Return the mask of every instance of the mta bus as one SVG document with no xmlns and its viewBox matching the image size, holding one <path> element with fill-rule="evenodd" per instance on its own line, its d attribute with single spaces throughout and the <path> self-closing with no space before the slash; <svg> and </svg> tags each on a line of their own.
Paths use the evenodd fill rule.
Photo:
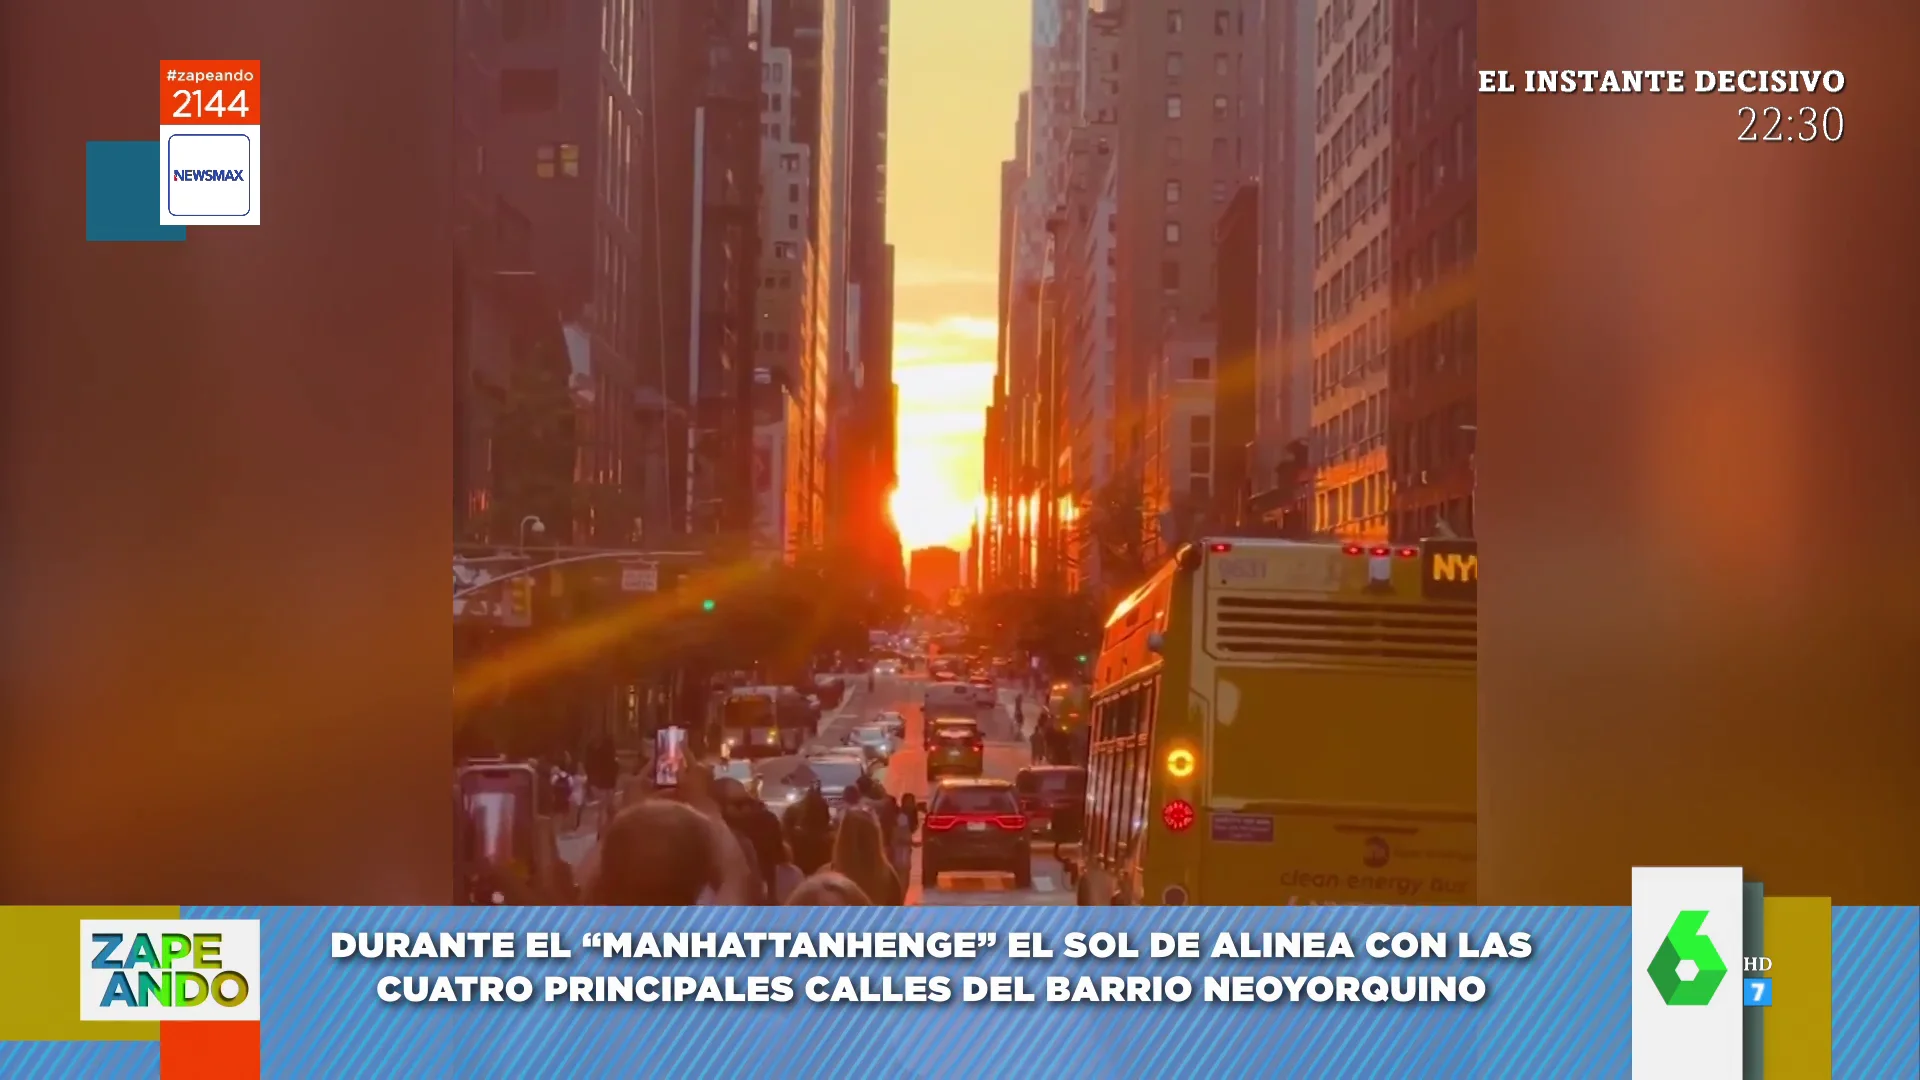
<svg viewBox="0 0 1920 1080">
<path fill-rule="evenodd" d="M 1115 609 L 1105 627 L 1090 703 L 1086 834 L 1081 858 L 1119 883 L 1118 903 L 1151 905 L 1472 904 L 1475 900 L 1478 547 L 1471 539 L 1430 540 L 1413 545 L 1314 543 L 1261 538 L 1215 538 L 1188 545 Z"/>
</svg>

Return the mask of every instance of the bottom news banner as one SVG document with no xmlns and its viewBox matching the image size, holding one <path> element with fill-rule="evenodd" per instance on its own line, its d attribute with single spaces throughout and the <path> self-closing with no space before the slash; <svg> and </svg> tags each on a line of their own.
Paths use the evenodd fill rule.
<svg viewBox="0 0 1920 1080">
<path fill-rule="evenodd" d="M 1829 944 L 1753 956 L 1757 933 L 1736 908 L 1643 905 L 1637 878 L 1635 908 L 913 908 L 0 909 L 14 961 L 0 1018 L 0 1078 L 67 1078 L 706 1076 L 721 1077 L 1637 1077 L 1744 1078 L 1777 1052 L 1823 1063 L 1816 1074 L 1872 1078 L 1920 1076 L 1920 920 L 1913 909 L 1830 909 Z M 1800 1033 L 1758 1030 L 1750 1019 L 1769 1012 Z"/>
</svg>

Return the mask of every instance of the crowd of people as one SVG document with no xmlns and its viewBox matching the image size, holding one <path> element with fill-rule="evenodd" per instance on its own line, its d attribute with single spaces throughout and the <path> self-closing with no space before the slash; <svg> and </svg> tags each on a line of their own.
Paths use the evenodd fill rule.
<svg viewBox="0 0 1920 1080">
<path fill-rule="evenodd" d="M 614 906 L 743 905 L 849 906 L 904 905 L 919 809 L 912 794 L 900 799 L 850 788 L 841 794 L 838 808 L 816 787 L 778 815 L 736 781 L 691 769 L 684 784 L 672 789 L 625 794 L 599 831 L 598 842 L 576 869 L 561 858 L 551 836 L 544 837 L 529 867 L 485 884 L 496 904 L 583 904 Z"/>
</svg>

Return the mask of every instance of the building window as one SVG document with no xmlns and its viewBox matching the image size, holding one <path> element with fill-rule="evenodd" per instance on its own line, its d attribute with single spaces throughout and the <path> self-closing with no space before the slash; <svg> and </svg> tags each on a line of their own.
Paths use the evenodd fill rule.
<svg viewBox="0 0 1920 1080">
<path fill-rule="evenodd" d="M 1198 445 L 1211 443 L 1211 417 L 1204 415 L 1198 415 L 1190 418 L 1189 425 L 1189 438 L 1191 443 Z"/>
<path fill-rule="evenodd" d="M 1164 226 L 1164 240 L 1167 245 L 1178 245 L 1181 241 L 1181 224 L 1177 221 L 1167 221 Z"/>
<path fill-rule="evenodd" d="M 1231 117 L 1229 98 L 1225 95 L 1215 95 L 1212 102 L 1213 116 L 1214 120 L 1225 120 Z"/>
<path fill-rule="evenodd" d="M 775 242 L 774 246 L 774 254 L 777 259 L 791 259 L 795 257 L 795 244 L 791 242 Z"/>
<path fill-rule="evenodd" d="M 1212 142 L 1212 160 L 1215 165 L 1233 165 L 1233 156 L 1230 151 L 1230 145 L 1226 137 L 1215 137 Z"/>
<path fill-rule="evenodd" d="M 558 105 L 559 78 L 557 68 L 539 69 L 509 69 L 501 71 L 499 78 L 500 108 L 503 113 L 539 113 L 554 111 Z"/>
<path fill-rule="evenodd" d="M 1166 32 L 1171 35 L 1177 35 L 1183 32 L 1184 24 L 1184 15 L 1182 10 L 1175 8 L 1168 11 L 1166 15 Z"/>
<path fill-rule="evenodd" d="M 1191 378 L 1198 380 L 1211 379 L 1211 359 L 1202 355 L 1191 358 Z"/>
<path fill-rule="evenodd" d="M 1210 472 L 1211 458 L 1211 451 L 1209 446 L 1194 446 L 1189 449 L 1189 472 L 1196 474 L 1202 474 Z"/>
<path fill-rule="evenodd" d="M 1210 499 L 1212 495 L 1211 491 L 1210 478 L 1206 476 L 1192 476 L 1189 481 L 1189 492 L 1192 497 L 1198 499 Z"/>
<path fill-rule="evenodd" d="M 1183 116 L 1182 100 L 1179 94 L 1170 94 L 1166 96 L 1165 113 L 1167 119 L 1179 119 Z"/>
<path fill-rule="evenodd" d="M 561 175 L 567 178 L 578 178 L 580 174 L 580 147 L 576 144 L 562 144 L 559 148 L 559 162 Z"/>
<path fill-rule="evenodd" d="M 1234 21 L 1232 12 L 1225 10 L 1217 10 L 1214 14 L 1214 29 L 1216 36 L 1229 36 L 1233 31 Z"/>
<path fill-rule="evenodd" d="M 798 202 L 800 198 L 800 189 L 798 183 L 789 183 L 787 189 L 787 201 L 792 202 Z"/>
<path fill-rule="evenodd" d="M 1177 78 L 1183 74 L 1183 55 L 1178 52 L 1168 52 L 1165 59 L 1165 74 L 1171 78 Z"/>
<path fill-rule="evenodd" d="M 1228 184 L 1224 181 L 1214 181 L 1212 185 L 1212 198 L 1214 203 L 1223 203 L 1227 201 L 1228 195 Z"/>
<path fill-rule="evenodd" d="M 798 154 L 788 153 L 790 154 L 783 154 L 781 161 L 783 171 L 790 173 L 796 173 L 800 172 L 800 159 Z"/>
<path fill-rule="evenodd" d="M 536 147 L 536 177 L 548 180 L 556 178 L 556 148 L 550 144 Z"/>
<path fill-rule="evenodd" d="M 1165 202 L 1170 205 L 1177 204 L 1181 201 L 1181 182 L 1177 179 L 1170 179 L 1165 182 Z"/>
<path fill-rule="evenodd" d="M 789 214 L 787 220 L 788 228 L 797 230 L 800 225 L 799 215 L 795 214 Z"/>
<path fill-rule="evenodd" d="M 1162 262 L 1161 275 L 1161 284 L 1164 291 L 1176 291 L 1180 288 L 1181 276 L 1179 263 L 1174 260 L 1166 260 Z"/>
<path fill-rule="evenodd" d="M 1229 55 L 1225 53 L 1215 53 L 1213 60 L 1213 68 L 1215 76 L 1224 77 L 1228 75 L 1231 67 Z"/>
<path fill-rule="evenodd" d="M 1165 141 L 1166 159 L 1171 162 L 1177 162 L 1183 158 L 1183 145 L 1180 136 L 1168 136 Z"/>
</svg>

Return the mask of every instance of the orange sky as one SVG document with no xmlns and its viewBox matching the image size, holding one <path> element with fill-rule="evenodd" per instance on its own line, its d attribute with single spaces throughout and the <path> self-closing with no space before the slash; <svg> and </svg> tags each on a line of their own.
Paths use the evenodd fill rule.
<svg viewBox="0 0 1920 1080">
<path fill-rule="evenodd" d="M 981 442 L 995 365 L 1000 162 L 1011 156 L 1017 96 L 1029 81 L 1029 4 L 1018 0 L 954 3 L 916 2 L 893 4 L 890 40 L 888 143 L 888 233 L 896 249 L 894 374 L 899 393 L 898 453 L 900 485 L 894 505 L 904 547 L 965 546 L 981 484 Z"/>
</svg>

